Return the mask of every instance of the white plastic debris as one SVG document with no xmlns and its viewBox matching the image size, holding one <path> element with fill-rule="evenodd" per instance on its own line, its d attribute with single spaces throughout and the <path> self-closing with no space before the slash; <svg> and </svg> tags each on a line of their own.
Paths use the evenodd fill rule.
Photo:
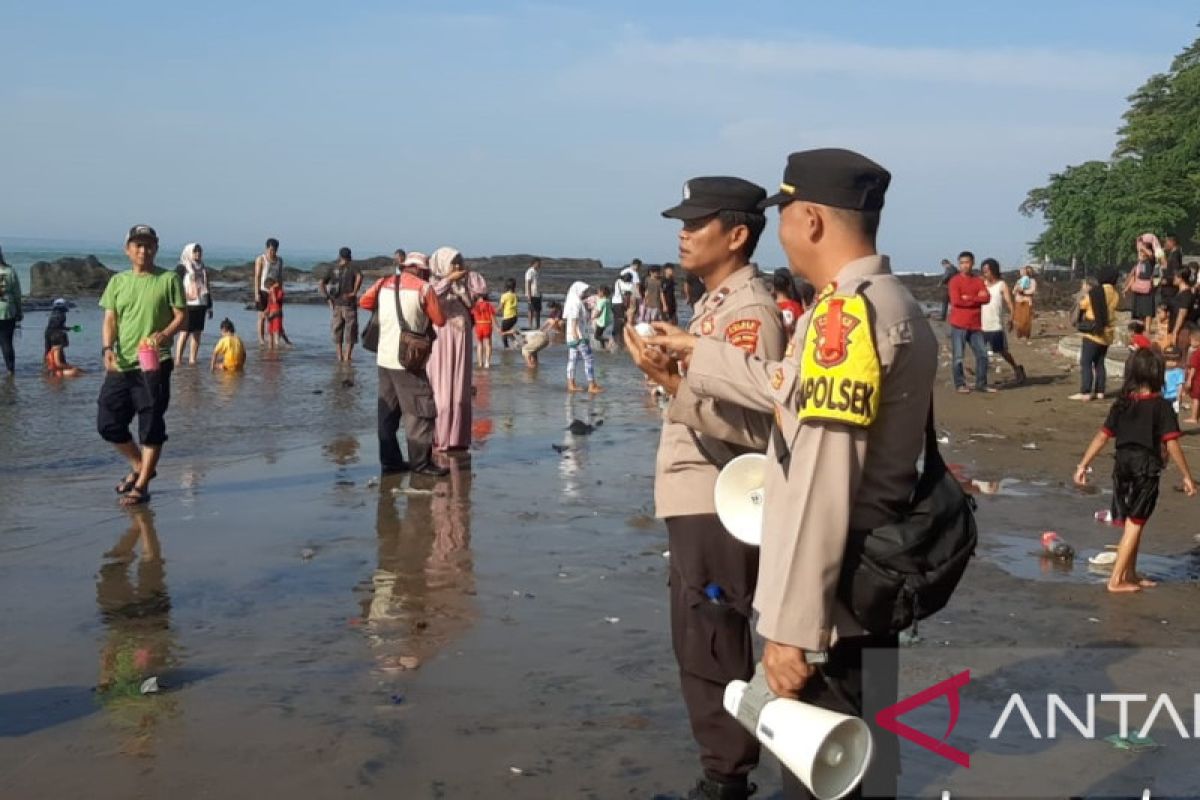
<svg viewBox="0 0 1200 800">
<path fill-rule="evenodd" d="M 510 766 L 510 773 L 516 776 L 521 776 L 525 774 L 521 768 L 514 766 Z"/>
<path fill-rule="evenodd" d="M 609 624 L 616 624 L 620 622 L 620 617 L 604 617 L 604 621 Z"/>
<path fill-rule="evenodd" d="M 380 481 L 377 477 L 372 477 L 367 480 L 366 485 L 367 488 L 373 488 L 379 486 Z"/>
<path fill-rule="evenodd" d="M 1039 448 L 1036 442 L 1030 442 L 1022 445 L 1022 450 L 1035 451 L 1039 449 Z"/>
<path fill-rule="evenodd" d="M 143 681 L 140 686 L 140 694 L 145 695 L 159 693 L 160 689 L 158 682 L 157 677 L 152 676 Z"/>
<path fill-rule="evenodd" d="M 303 560 L 309 560 L 313 558 L 316 553 L 315 549 L 310 547 L 302 548 L 300 555 Z"/>
</svg>

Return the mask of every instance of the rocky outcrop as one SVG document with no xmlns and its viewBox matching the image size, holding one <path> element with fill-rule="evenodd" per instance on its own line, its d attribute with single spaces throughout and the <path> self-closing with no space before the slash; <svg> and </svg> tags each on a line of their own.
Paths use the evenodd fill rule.
<svg viewBox="0 0 1200 800">
<path fill-rule="evenodd" d="M 48 298 L 60 296 L 82 295 L 97 296 L 103 292 L 109 280 L 115 273 L 104 265 L 92 254 L 85 258 L 65 257 L 52 262 L 40 261 L 33 264 L 30 269 L 31 281 L 30 296 Z"/>
</svg>

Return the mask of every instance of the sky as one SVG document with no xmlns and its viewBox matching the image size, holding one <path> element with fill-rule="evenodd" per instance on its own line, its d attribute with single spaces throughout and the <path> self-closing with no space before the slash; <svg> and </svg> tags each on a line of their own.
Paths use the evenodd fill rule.
<svg viewBox="0 0 1200 800">
<path fill-rule="evenodd" d="M 856 148 L 893 172 L 879 244 L 900 269 L 925 271 L 964 248 L 1016 265 L 1041 226 L 1016 212 L 1027 191 L 1067 165 L 1110 155 L 1128 95 L 1197 36 L 1195 1 L 1160 0 L 1137 7 L 1112 0 L 798 3 L 792 0 L 735 3 L 615 1 L 567 3 L 241 2 L 0 2 L 4 33 L 0 57 L 0 236 L 117 242 L 135 221 L 155 224 L 164 240 L 257 250 L 268 235 L 296 250 L 332 253 L 345 244 L 361 255 L 453 245 L 471 256 L 510 253 L 602 258 L 607 264 L 675 259 L 677 223 L 660 218 L 690 176 L 744 176 L 774 190 L 790 151 L 825 146 Z M 783 263 L 773 216 L 756 260 L 772 267 Z"/>
</svg>

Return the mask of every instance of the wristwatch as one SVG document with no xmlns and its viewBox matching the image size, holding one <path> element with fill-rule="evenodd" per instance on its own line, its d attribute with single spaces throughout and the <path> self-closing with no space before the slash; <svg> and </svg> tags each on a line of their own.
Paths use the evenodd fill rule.
<svg viewBox="0 0 1200 800">
<path fill-rule="evenodd" d="M 114 351 L 114 347 L 112 346 L 103 346 L 101 351 L 102 355 L 107 352 Z"/>
</svg>

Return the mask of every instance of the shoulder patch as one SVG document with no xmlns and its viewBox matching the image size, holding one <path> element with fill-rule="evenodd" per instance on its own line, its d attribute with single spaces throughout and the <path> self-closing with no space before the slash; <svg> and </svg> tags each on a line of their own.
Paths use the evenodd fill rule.
<svg viewBox="0 0 1200 800">
<path fill-rule="evenodd" d="M 858 426 L 869 426 L 877 416 L 881 398 L 881 367 L 872 334 L 868 306 L 862 295 L 847 296 L 829 296 L 821 300 L 813 312 L 801 355 L 799 420 L 817 420 L 841 422 Z"/>
<path fill-rule="evenodd" d="M 702 321 L 700 330 L 702 335 L 707 336 L 711 335 L 713 332 L 715 323 L 712 316 L 708 316 Z"/>
<path fill-rule="evenodd" d="M 728 325 L 725 330 L 725 337 L 728 342 L 752 354 L 756 351 L 761 325 L 761 320 L 755 319 L 740 319 Z"/>
</svg>

